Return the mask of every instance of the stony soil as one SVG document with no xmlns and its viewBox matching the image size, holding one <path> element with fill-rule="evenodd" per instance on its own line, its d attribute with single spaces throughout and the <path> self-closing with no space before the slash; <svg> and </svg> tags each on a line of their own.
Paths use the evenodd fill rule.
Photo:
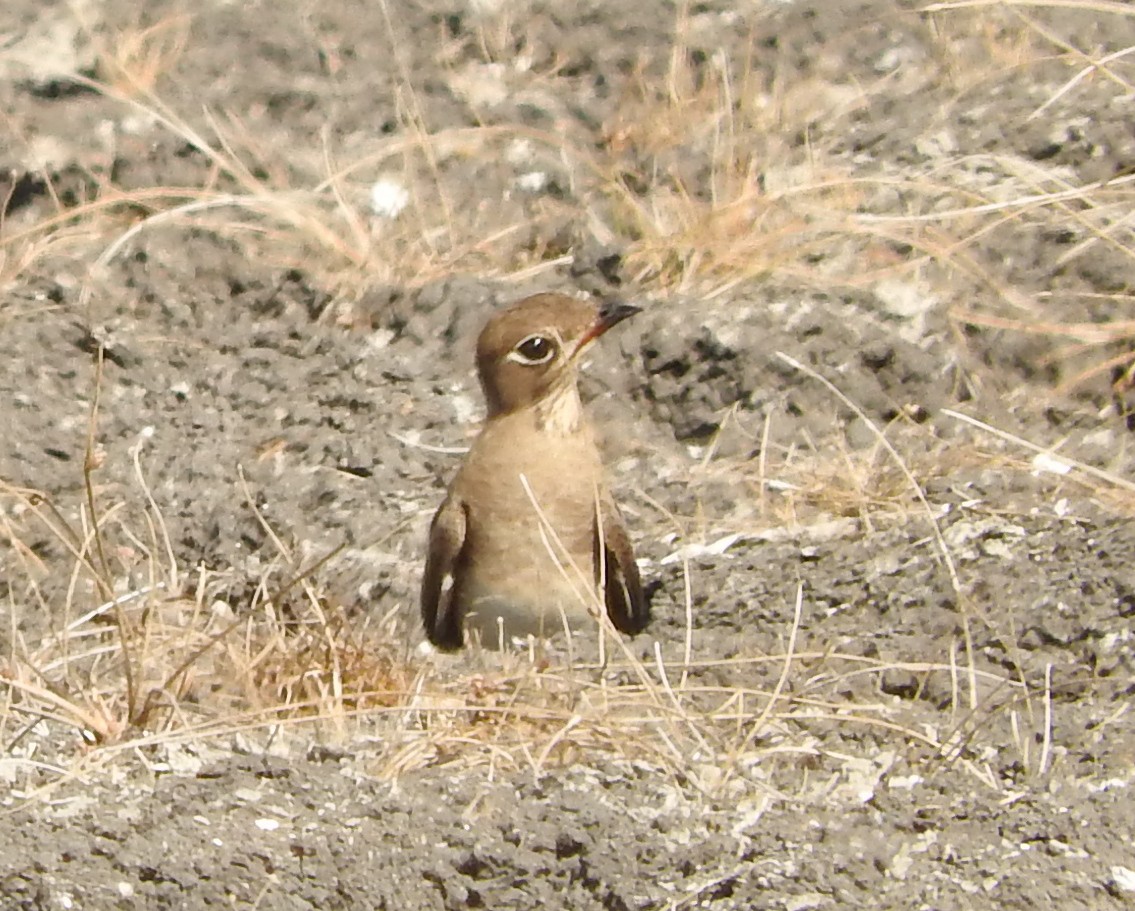
<svg viewBox="0 0 1135 911">
<path fill-rule="evenodd" d="M 655 623 L 629 649 L 654 674 L 656 642 L 681 706 L 665 738 L 587 716 L 606 743 L 538 728 L 527 753 L 503 732 L 493 754 L 479 733 L 418 756 L 365 709 L 347 725 L 236 726 L 221 737 L 141 724 L 93 744 L 57 712 L 28 717 L 18 688 L 0 704 L 0 906 L 7 908 L 935 908 L 1123 908 L 1135 904 L 1135 835 L 1132 625 L 1135 595 L 1129 432 L 1105 373 L 1067 393 L 1058 384 L 1124 348 L 1067 350 L 1061 340 L 959 318 L 960 308 L 1020 319 L 1102 322 L 1131 297 L 1131 235 L 1108 241 L 1023 218 L 971 239 L 961 260 L 924 253 L 947 235 L 836 236 L 735 281 L 668 283 L 563 155 L 483 139 L 497 127 L 513 139 L 556 132 L 576 149 L 625 134 L 627 183 L 653 169 L 705 194 L 703 161 L 636 146 L 635 93 L 663 95 L 678 30 L 698 83 L 722 55 L 798 116 L 801 130 L 764 137 L 770 162 L 806 161 L 811 147 L 850 174 L 892 175 L 1008 199 L 1030 188 L 1124 179 L 1135 165 L 1130 59 L 1061 93 L 1079 69 L 1038 36 L 1045 30 L 1098 56 L 1135 45 L 1135 17 L 1088 10 L 928 13 L 906 3 L 601 3 L 238 4 L 93 0 L 72 4 L 9 0 L 0 16 L 0 195 L 7 200 L 0 235 L 0 482 L 0 678 L 16 679 L 70 621 L 102 600 L 64 539 L 34 515 L 43 502 L 81 529 L 92 396 L 100 392 L 92 489 L 106 516 L 109 576 L 120 594 L 154 583 L 153 565 L 178 566 L 176 604 L 207 604 L 237 619 L 264 605 L 263 591 L 305 573 L 328 611 L 371 635 L 387 630 L 405 682 L 439 679 L 473 704 L 510 656 L 426 654 L 414 613 L 425 526 L 480 417 L 471 342 L 491 309 L 540 288 L 623 296 L 646 308 L 597 349 L 584 385 L 654 596 Z M 337 188 L 362 223 L 334 214 L 335 241 L 270 206 L 327 178 L 332 162 L 362 162 Z M 553 653 L 532 674 L 620 687 L 635 676 L 618 658 L 604 671 Z M 965 413 L 1120 479 L 1044 469 L 1031 451 L 960 421 Z M 367 212 L 371 184 L 392 174 L 418 194 L 396 220 Z M 128 37 L 163 50 L 150 96 L 115 80 L 114 59 L 141 72 L 149 59 Z M 23 263 L 20 233 L 81 210 Z M 909 215 L 904 188 L 864 196 L 862 212 Z M 68 703 L 83 702 L 82 685 L 40 666 L 33 677 Z M 220 135 L 250 168 L 245 182 L 216 158 Z M 214 194 L 202 211 L 148 218 L 196 199 L 187 188 Z M 420 132 L 445 136 L 431 157 L 420 153 Z M 769 194 L 790 168 L 760 175 Z M 132 193 L 130 206 L 88 204 Z"/>
</svg>

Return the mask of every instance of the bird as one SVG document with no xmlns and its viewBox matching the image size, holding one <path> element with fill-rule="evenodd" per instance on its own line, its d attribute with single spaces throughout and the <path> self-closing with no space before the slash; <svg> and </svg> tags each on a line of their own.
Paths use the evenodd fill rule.
<svg viewBox="0 0 1135 911">
<path fill-rule="evenodd" d="M 432 519 L 419 601 L 426 638 L 444 652 L 460 649 L 468 638 L 492 649 L 531 635 L 545 639 L 564 629 L 575 630 L 596 626 L 600 604 L 618 631 L 633 635 L 648 625 L 650 610 L 624 519 L 609 490 L 595 434 L 583 410 L 576 380 L 583 356 L 598 338 L 642 309 L 622 302 L 598 303 L 553 292 L 531 295 L 491 315 L 480 333 L 476 344 L 476 366 L 487 409 L 486 419 Z"/>
</svg>

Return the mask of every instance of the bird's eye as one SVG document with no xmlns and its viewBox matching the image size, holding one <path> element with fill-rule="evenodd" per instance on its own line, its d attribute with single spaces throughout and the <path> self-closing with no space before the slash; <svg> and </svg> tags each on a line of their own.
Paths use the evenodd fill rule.
<svg viewBox="0 0 1135 911">
<path fill-rule="evenodd" d="M 554 357 L 556 349 L 555 342 L 543 335 L 536 334 L 527 337 L 517 344 L 509 354 L 509 358 L 527 366 L 541 365 L 548 362 Z"/>
</svg>

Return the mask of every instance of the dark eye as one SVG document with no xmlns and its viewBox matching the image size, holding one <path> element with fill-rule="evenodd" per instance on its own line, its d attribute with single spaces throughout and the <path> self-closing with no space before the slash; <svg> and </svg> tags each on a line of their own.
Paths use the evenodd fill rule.
<svg viewBox="0 0 1135 911">
<path fill-rule="evenodd" d="M 544 335 L 532 335 L 519 342 L 510 353 L 510 357 L 526 365 L 536 365 L 547 363 L 555 355 L 555 343 Z"/>
</svg>

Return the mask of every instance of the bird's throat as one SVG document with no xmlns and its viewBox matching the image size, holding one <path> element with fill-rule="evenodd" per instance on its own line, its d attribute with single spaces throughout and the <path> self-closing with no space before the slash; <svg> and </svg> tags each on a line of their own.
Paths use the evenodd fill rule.
<svg viewBox="0 0 1135 911">
<path fill-rule="evenodd" d="M 580 429 L 583 418 L 582 404 L 575 383 L 571 383 L 555 388 L 535 405 L 537 428 L 546 433 L 559 436 L 566 436 L 576 433 Z"/>
</svg>

